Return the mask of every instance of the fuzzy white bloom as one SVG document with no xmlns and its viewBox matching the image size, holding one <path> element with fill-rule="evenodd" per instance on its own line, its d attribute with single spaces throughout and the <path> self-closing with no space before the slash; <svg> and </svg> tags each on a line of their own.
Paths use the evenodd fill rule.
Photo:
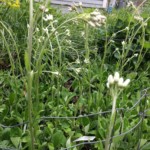
<svg viewBox="0 0 150 150">
<path fill-rule="evenodd" d="M 106 88 L 110 88 L 110 86 L 114 84 L 116 86 L 121 88 L 125 88 L 130 82 L 130 79 L 128 79 L 124 81 L 125 80 L 121 77 L 120 76 L 118 72 L 115 72 L 114 76 L 110 75 L 108 77 L 106 86 L 108 87 Z"/>
<path fill-rule="evenodd" d="M 107 88 L 111 87 L 110 86 L 108 82 L 106 84 Z"/>
<path fill-rule="evenodd" d="M 123 87 L 124 78 L 123 80 L 122 76 L 120 79 L 119 77 L 118 85 L 119 87 Z"/>
<path fill-rule="evenodd" d="M 80 60 L 78 59 L 76 59 L 75 63 L 78 64 L 80 64 Z"/>
<path fill-rule="evenodd" d="M 126 44 L 125 41 L 122 41 L 122 45 L 124 46 Z"/>
<path fill-rule="evenodd" d="M 143 21 L 143 18 L 140 16 L 134 16 L 134 19 L 141 22 Z"/>
<path fill-rule="evenodd" d="M 130 82 L 130 79 L 126 79 L 123 84 L 123 87 L 127 87 Z"/>
<path fill-rule="evenodd" d="M 120 76 L 118 72 L 115 72 L 114 76 L 114 80 L 115 82 L 119 82 L 119 80 Z"/>
<path fill-rule="evenodd" d="M 39 32 L 40 31 L 39 28 L 36 28 L 36 32 Z"/>
<path fill-rule="evenodd" d="M 138 53 L 136 53 L 135 52 L 134 57 L 137 57 L 138 55 Z"/>
<path fill-rule="evenodd" d="M 66 41 L 70 46 L 72 43 L 72 41 L 70 40 L 66 40 Z"/>
<path fill-rule="evenodd" d="M 110 40 L 110 43 L 114 43 L 115 41 L 114 40 Z"/>
<path fill-rule="evenodd" d="M 103 24 L 105 23 L 106 18 L 103 14 L 102 16 L 100 12 L 97 11 L 99 10 L 97 10 L 91 13 L 90 14 L 90 18 L 88 22 L 92 27 L 99 27 Z"/>
<path fill-rule="evenodd" d="M 119 51 L 119 50 L 118 46 L 115 50 L 115 51 Z"/>
<path fill-rule="evenodd" d="M 38 42 L 41 43 L 41 39 L 39 37 Z"/>
<path fill-rule="evenodd" d="M 90 63 L 89 59 L 85 58 L 84 63 L 89 64 Z"/>
<path fill-rule="evenodd" d="M 83 30 L 81 33 L 81 36 L 84 36 L 85 34 L 85 32 Z"/>
<path fill-rule="evenodd" d="M 52 21 L 53 19 L 53 15 L 49 14 L 47 14 L 45 18 L 44 16 L 43 19 L 45 21 Z"/>
<path fill-rule="evenodd" d="M 129 27 L 128 26 L 124 29 L 128 31 L 129 31 Z"/>
<path fill-rule="evenodd" d="M 116 37 L 116 33 L 114 33 L 113 32 L 112 37 Z"/>
<path fill-rule="evenodd" d="M 133 2 L 131 1 L 129 1 L 127 5 L 127 7 L 131 7 L 135 9 L 136 8 Z"/>
<path fill-rule="evenodd" d="M 43 30 L 47 35 L 48 33 L 48 28 L 43 28 Z"/>
<path fill-rule="evenodd" d="M 80 73 L 82 68 L 74 68 L 74 70 L 78 75 Z"/>
<path fill-rule="evenodd" d="M 70 36 L 70 30 L 69 29 L 65 29 L 67 30 L 65 31 L 67 36 Z"/>
<path fill-rule="evenodd" d="M 58 76 L 62 75 L 57 71 L 53 72 L 50 72 L 53 74 L 57 76 Z"/>
<path fill-rule="evenodd" d="M 39 9 L 44 12 L 48 12 L 48 10 L 44 5 L 40 5 Z"/>
<path fill-rule="evenodd" d="M 109 75 L 108 77 L 108 81 L 109 85 L 115 84 L 114 83 L 114 79 L 112 75 Z"/>
<path fill-rule="evenodd" d="M 96 26 L 95 23 L 91 22 L 93 21 L 88 21 L 89 25 L 92 25 L 90 26 L 95 27 Z"/>
</svg>

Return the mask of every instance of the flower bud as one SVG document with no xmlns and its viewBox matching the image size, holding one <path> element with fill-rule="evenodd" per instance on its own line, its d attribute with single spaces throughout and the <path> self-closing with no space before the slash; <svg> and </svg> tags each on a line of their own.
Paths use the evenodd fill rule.
<svg viewBox="0 0 150 150">
<path fill-rule="evenodd" d="M 130 79 L 126 79 L 124 83 L 123 82 L 123 87 L 129 86 L 127 85 L 130 83 Z"/>
<path fill-rule="evenodd" d="M 108 83 L 111 84 L 109 85 L 114 84 L 114 79 L 112 75 L 109 75 L 108 78 Z"/>
<path fill-rule="evenodd" d="M 120 78 L 118 82 L 118 86 L 121 87 L 123 87 L 123 80 L 125 79 L 121 78 Z"/>
<path fill-rule="evenodd" d="M 118 72 L 115 72 L 114 77 L 114 81 L 117 82 L 119 81 L 119 78 L 120 76 Z"/>
</svg>

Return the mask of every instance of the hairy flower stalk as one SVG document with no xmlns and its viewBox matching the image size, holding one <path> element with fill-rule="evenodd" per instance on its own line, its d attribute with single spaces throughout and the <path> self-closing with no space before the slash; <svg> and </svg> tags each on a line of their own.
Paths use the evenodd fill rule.
<svg viewBox="0 0 150 150">
<path fill-rule="evenodd" d="M 107 84 L 106 84 L 110 91 L 110 94 L 112 98 L 113 103 L 112 106 L 112 110 L 110 120 L 109 129 L 108 127 L 108 132 L 105 143 L 105 150 L 109 150 L 111 146 L 111 137 L 113 136 L 112 134 L 114 126 L 116 114 L 116 105 L 117 99 L 121 92 L 122 92 L 123 88 L 127 87 L 130 82 L 130 79 L 128 79 L 124 81 L 125 80 L 121 77 L 120 76 L 118 72 L 115 72 L 114 77 L 113 75 L 109 75 L 108 78 Z"/>
<path fill-rule="evenodd" d="M 33 75 L 33 71 L 31 71 L 31 61 L 32 45 L 33 29 L 33 0 L 30 0 L 30 5 L 29 9 L 30 15 L 29 21 L 28 36 L 28 50 L 25 54 L 25 59 L 26 57 L 25 61 L 27 73 L 27 93 L 28 109 L 28 114 L 29 122 L 30 138 L 31 136 L 30 143 L 30 149 L 34 150 L 34 137 L 33 120 L 33 113 L 32 98 L 31 93 L 32 95 L 32 87 Z"/>
</svg>

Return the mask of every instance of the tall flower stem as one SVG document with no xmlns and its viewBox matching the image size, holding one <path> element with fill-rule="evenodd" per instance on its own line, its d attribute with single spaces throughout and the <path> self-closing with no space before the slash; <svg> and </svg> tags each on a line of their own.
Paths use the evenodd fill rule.
<svg viewBox="0 0 150 150">
<path fill-rule="evenodd" d="M 85 59 L 89 60 L 89 58 L 90 52 L 88 43 L 89 37 L 89 27 L 88 23 L 85 23 L 85 46 L 86 54 Z"/>
<path fill-rule="evenodd" d="M 29 21 L 28 38 L 27 45 L 28 43 L 28 50 L 26 52 L 25 57 L 26 57 L 25 61 L 27 73 L 27 94 L 28 108 L 28 112 L 29 124 L 30 138 L 31 136 L 30 143 L 30 149 L 33 150 L 34 150 L 34 137 L 33 120 L 33 113 L 32 96 L 32 88 L 33 72 L 31 70 L 31 59 L 32 49 L 32 45 L 33 29 L 33 0 L 30 0 L 29 7 L 29 14 L 30 12 Z"/>
<path fill-rule="evenodd" d="M 109 149 L 111 145 L 111 138 L 114 126 L 116 114 L 116 104 L 117 96 L 115 95 L 114 94 L 113 98 L 112 113 L 111 112 L 110 124 L 109 125 L 107 137 L 105 143 L 105 150 L 109 150 Z"/>
</svg>

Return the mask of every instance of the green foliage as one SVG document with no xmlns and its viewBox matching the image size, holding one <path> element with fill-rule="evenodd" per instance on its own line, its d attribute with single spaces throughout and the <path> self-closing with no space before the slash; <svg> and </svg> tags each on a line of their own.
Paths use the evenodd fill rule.
<svg viewBox="0 0 150 150">
<path fill-rule="evenodd" d="M 100 140 L 105 140 L 110 119 L 110 113 L 98 114 L 97 113 L 111 110 L 112 104 L 111 98 L 106 86 L 107 78 L 109 74 L 118 71 L 125 77 L 130 79 L 131 83 L 128 87 L 117 99 L 117 108 L 124 108 L 117 111 L 114 127 L 114 136 L 116 136 L 112 141 L 112 148 L 124 150 L 129 149 L 138 149 L 139 147 L 144 150 L 149 148 L 150 132 L 150 127 L 149 117 L 144 117 L 138 126 L 134 129 L 131 129 L 137 125 L 142 117 L 142 113 L 145 109 L 145 115 L 149 116 L 150 98 L 146 95 L 139 101 L 138 101 L 143 95 L 145 91 L 141 92 L 144 89 L 150 87 L 149 78 L 150 67 L 149 62 L 150 38 L 150 20 L 147 21 L 147 26 L 141 26 L 141 23 L 134 19 L 135 12 L 127 9 L 117 10 L 111 14 L 107 14 L 107 20 L 106 25 L 96 28 L 88 27 L 88 37 L 85 36 L 85 21 L 81 19 L 74 19 L 82 15 L 73 13 L 63 14 L 50 7 L 47 14 L 53 14 L 54 18 L 53 22 L 47 22 L 42 19 L 47 15 L 39 9 L 40 3 L 34 3 L 34 18 L 33 43 L 31 59 L 31 64 L 28 58 L 27 48 L 28 30 L 27 26 L 29 18 L 29 5 L 27 1 L 22 1 L 19 9 L 11 9 L 4 7 L 0 7 L 0 48 L 1 52 L 0 59 L 0 84 L 1 88 L 0 93 L 0 148 L 5 148 L 20 149 L 24 150 L 29 149 L 30 141 L 27 94 L 28 88 L 27 75 L 29 75 L 25 70 L 29 70 L 31 65 L 33 84 L 31 88 L 31 92 L 33 107 L 32 114 L 35 142 L 35 149 L 48 149 L 53 150 L 67 148 L 76 144 L 74 140 L 80 137 L 90 135 L 95 136 L 98 143 L 78 146 L 71 149 L 85 149 L 100 150 L 104 149 L 104 143 Z M 141 15 L 146 20 L 149 16 L 148 9 L 144 10 Z M 89 63 L 86 62 L 87 46 L 89 50 Z M 94 11 L 93 10 L 85 10 L 85 14 Z M 48 35 L 42 30 L 48 28 Z M 126 42 L 125 48 L 123 48 L 122 41 Z M 76 118 L 68 118 L 74 116 L 80 116 Z M 90 116 L 80 117 L 86 114 Z M 127 134 L 119 135 L 127 131 Z M 134 54 L 139 54 L 136 58 Z M 125 29 L 129 26 L 129 30 Z M 149 95 L 149 88 L 147 92 Z M 58 119 L 57 116 L 62 117 Z"/>
</svg>

